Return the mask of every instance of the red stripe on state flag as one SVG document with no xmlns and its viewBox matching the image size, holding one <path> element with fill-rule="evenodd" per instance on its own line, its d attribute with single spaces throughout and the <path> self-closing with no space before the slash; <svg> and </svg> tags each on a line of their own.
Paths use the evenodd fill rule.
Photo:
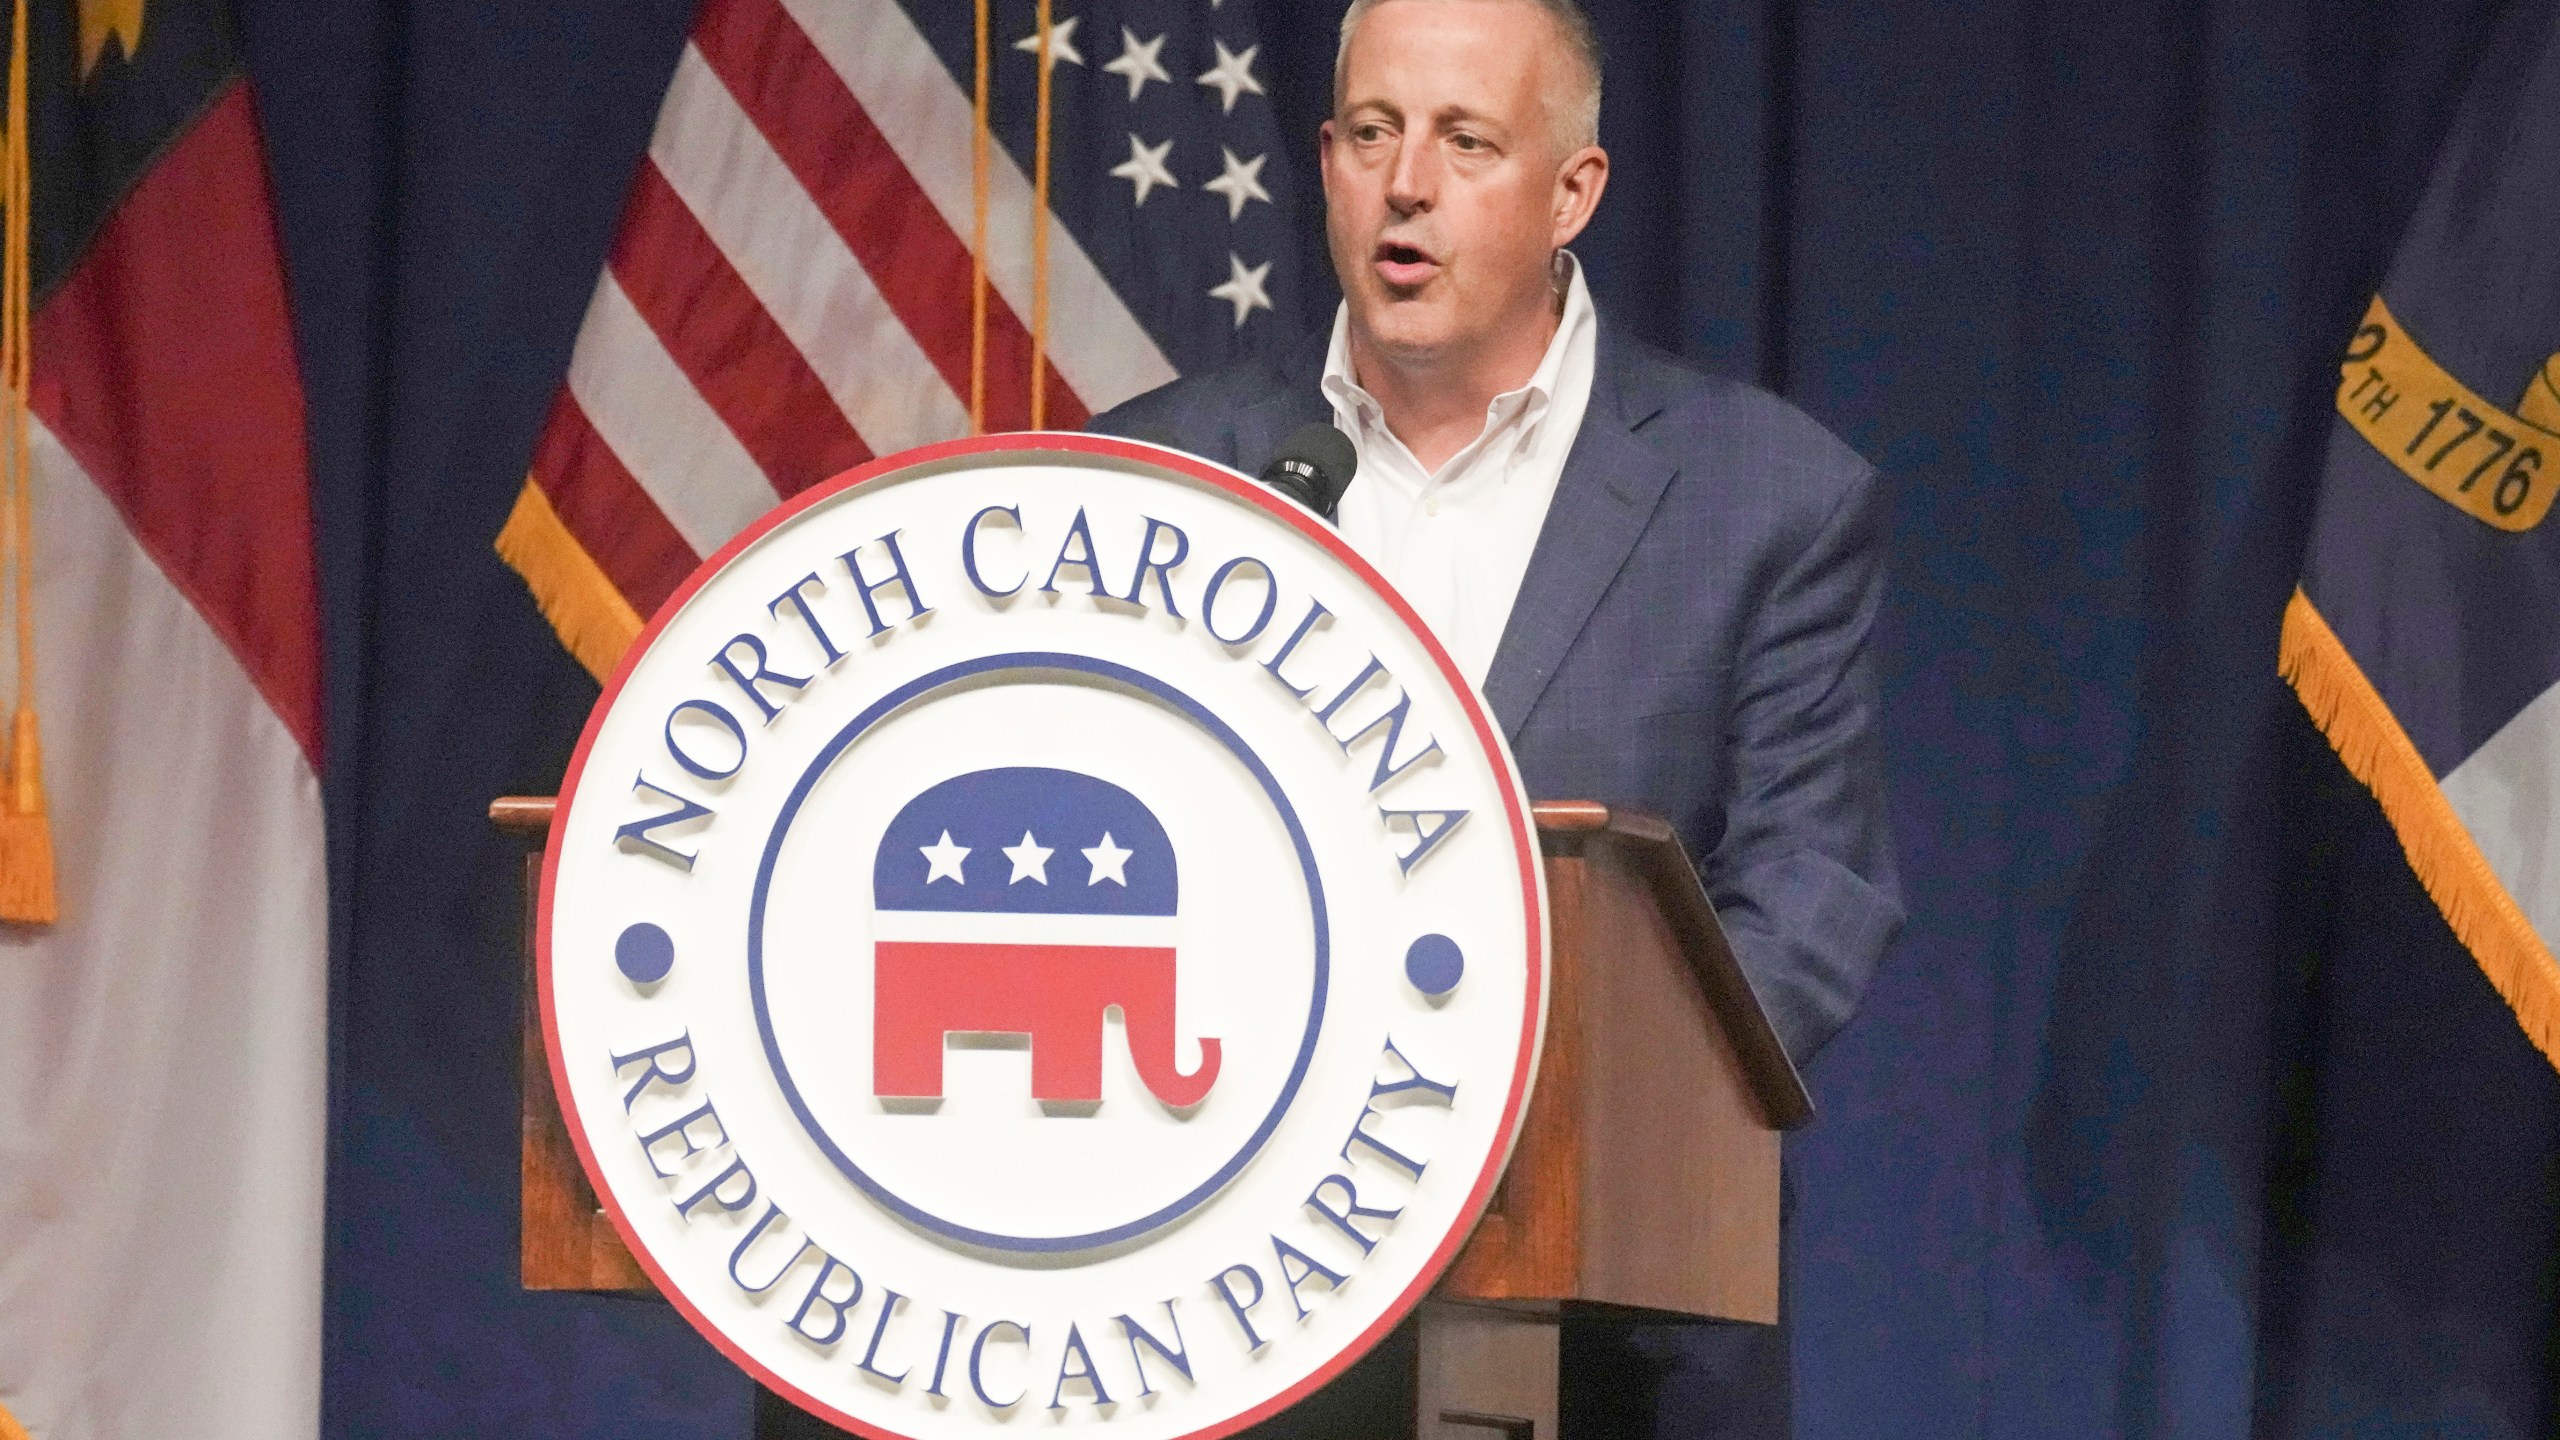
<svg viewBox="0 0 2560 1440">
<path fill-rule="evenodd" d="M 967 241 L 950 227 L 823 55 L 776 0 L 730 0 L 709 5 L 697 22 L 693 44 L 833 225 L 946 382 L 965 400 L 971 389 L 972 258 Z M 987 428 L 994 430 L 1026 428 L 1031 338 L 1021 319 L 989 288 L 986 350 Z M 1046 367 L 1047 423 L 1051 428 L 1080 429 L 1090 412 L 1052 367 Z"/>
<path fill-rule="evenodd" d="M 874 457 L 825 386 L 651 160 L 643 159 L 609 265 L 630 299 L 677 364 L 747 450 L 779 493 L 787 496 Z"/>
<path fill-rule="evenodd" d="M 557 396 L 533 461 L 533 476 L 563 524 L 625 600 L 645 619 L 665 601 L 700 562 L 697 556 L 598 433 L 565 385 Z"/>
<path fill-rule="evenodd" d="M 33 408 L 120 511 L 141 545 L 219 634 L 314 765 L 320 762 L 322 722 L 316 591 L 303 399 L 256 117 L 246 81 L 237 80 L 143 173 L 33 320 Z"/>
</svg>

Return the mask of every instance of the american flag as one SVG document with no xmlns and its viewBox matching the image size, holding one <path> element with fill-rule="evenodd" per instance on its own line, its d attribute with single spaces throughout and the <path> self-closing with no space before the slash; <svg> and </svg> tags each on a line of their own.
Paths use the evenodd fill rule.
<svg viewBox="0 0 2560 1440">
<path fill-rule="evenodd" d="M 600 677 L 697 562 L 783 497 L 873 457 L 971 433 L 973 394 L 989 432 L 1032 426 L 1034 341 L 1045 337 L 1039 424 L 1062 429 L 1185 372 L 1265 349 L 1293 294 L 1289 180 L 1251 0 L 705 0 L 678 66 L 524 488 L 498 543 L 579 660 Z M 990 141 L 980 181 L 976 98 L 984 75 Z M 1036 221 L 1044 132 L 1049 176 L 1046 225 Z M 987 279 L 981 323 L 974 279 L 979 234 Z M 1044 9 L 1049 72 L 1044 126 L 1040 83 Z"/>
</svg>

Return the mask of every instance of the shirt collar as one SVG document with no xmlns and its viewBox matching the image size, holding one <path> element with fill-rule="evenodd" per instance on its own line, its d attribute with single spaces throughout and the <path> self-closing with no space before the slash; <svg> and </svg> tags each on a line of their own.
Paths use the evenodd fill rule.
<svg viewBox="0 0 2560 1440">
<path fill-rule="evenodd" d="M 1578 334 L 1596 325 L 1596 312 L 1578 259 L 1568 250 L 1560 251 L 1569 272 L 1561 318 L 1537 369 L 1523 386 L 1495 397 L 1488 408 L 1488 429 L 1521 415 L 1525 440 L 1530 438 L 1551 407 L 1572 345 Z M 1320 391 L 1338 412 L 1384 428 L 1382 406 L 1354 377 L 1348 346 L 1348 303 L 1338 305 L 1319 385 Z"/>
</svg>

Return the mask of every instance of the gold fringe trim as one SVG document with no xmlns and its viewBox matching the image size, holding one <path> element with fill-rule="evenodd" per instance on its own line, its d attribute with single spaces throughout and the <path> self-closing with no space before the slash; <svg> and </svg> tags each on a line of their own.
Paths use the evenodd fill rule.
<svg viewBox="0 0 2560 1440">
<path fill-rule="evenodd" d="M 28 1432 L 10 1413 L 5 1405 L 0 1405 L 0 1440 L 33 1440 Z"/>
<path fill-rule="evenodd" d="M 540 609 L 565 646 L 600 683 L 608 677 L 643 628 L 643 620 L 563 522 L 536 481 L 529 476 L 493 547 L 501 558 L 525 580 Z"/>
<path fill-rule="evenodd" d="M 13 718 L 5 803 L 0 803 L 0 920 L 23 924 L 54 924 L 59 918 L 54 850 L 41 781 L 41 751 L 36 718 L 32 707 L 22 706 Z"/>
<path fill-rule="evenodd" d="M 2560 1066 L 2560 964 L 2500 881 L 2389 707 L 2307 597 L 2298 588 L 2287 605 L 2280 636 L 2279 668 L 2350 771 L 2376 795 L 2423 887 L 2546 1058 Z"/>
<path fill-rule="evenodd" d="M 5 303 L 5 318 L 0 320 L 0 368 L 7 393 L 8 509 L 6 549 L 9 562 L 17 669 L 15 707 L 0 797 L 0 921 L 51 926 L 58 918 L 56 862 L 45 797 L 35 702 L 36 675 L 30 446 L 29 442 L 31 203 L 28 106 L 29 0 L 16 0 L 12 17 L 12 46 L 7 80 L 6 201 L 5 263 L 0 265 L 0 303 Z"/>
</svg>

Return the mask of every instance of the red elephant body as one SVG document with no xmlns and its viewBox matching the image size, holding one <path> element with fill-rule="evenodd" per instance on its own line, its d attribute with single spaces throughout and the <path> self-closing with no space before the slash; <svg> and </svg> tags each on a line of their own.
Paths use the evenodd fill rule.
<svg viewBox="0 0 2560 1440">
<path fill-rule="evenodd" d="M 1175 951 L 1170 947 L 877 941 L 874 1025 L 874 1089 L 883 1098 L 941 1097 L 946 1038 L 953 1033 L 1026 1034 L 1031 1040 L 1033 1097 L 1043 1101 L 1100 1101 L 1105 1011 L 1118 1005 L 1135 1067 L 1150 1092 L 1166 1106 L 1181 1110 L 1200 1103 L 1215 1083 L 1221 1064 L 1220 1041 L 1203 1037 L 1201 1067 L 1186 1076 L 1175 1065 Z"/>
</svg>

